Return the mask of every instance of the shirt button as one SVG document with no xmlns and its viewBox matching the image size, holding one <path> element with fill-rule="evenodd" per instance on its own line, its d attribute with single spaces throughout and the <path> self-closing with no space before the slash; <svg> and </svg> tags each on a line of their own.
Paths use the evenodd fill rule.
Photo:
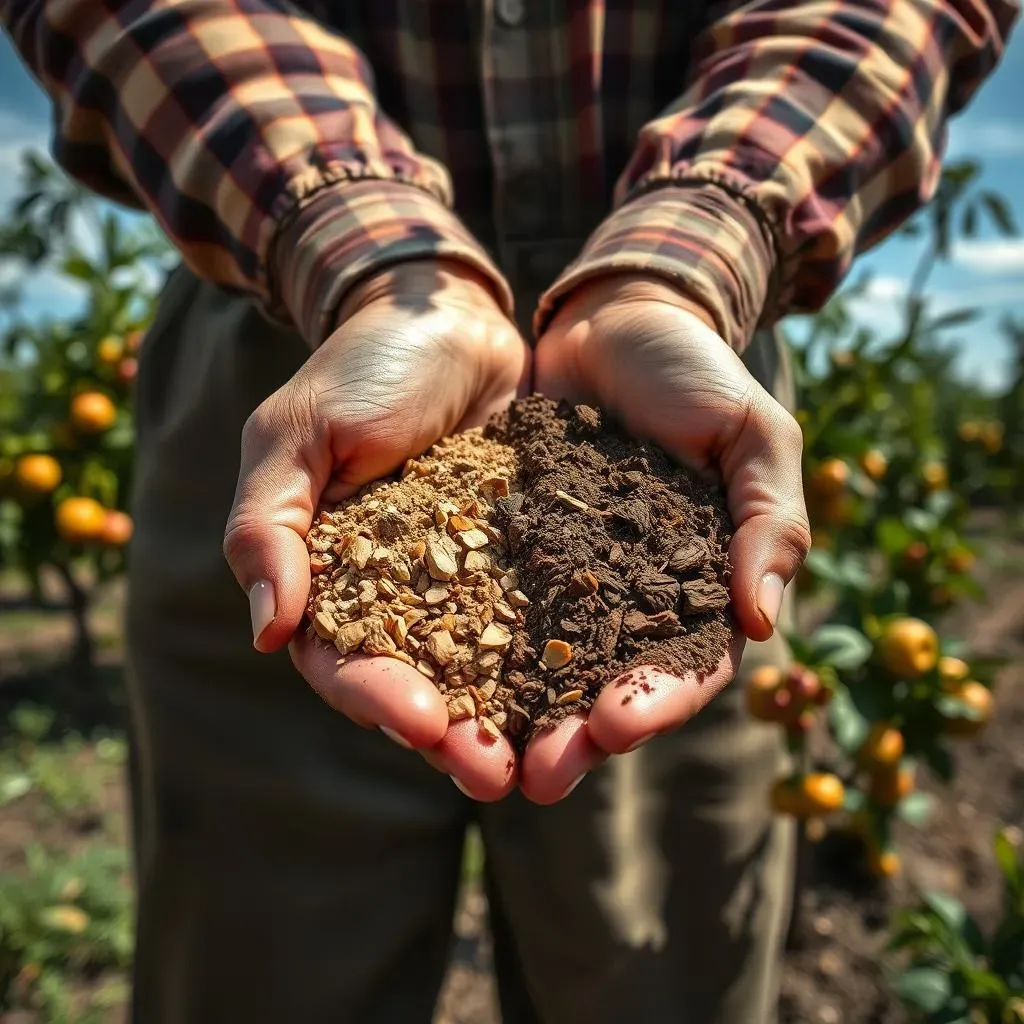
<svg viewBox="0 0 1024 1024">
<path fill-rule="evenodd" d="M 525 0 L 496 0 L 496 12 L 499 20 L 508 27 L 518 27 L 524 22 L 526 13 Z"/>
</svg>

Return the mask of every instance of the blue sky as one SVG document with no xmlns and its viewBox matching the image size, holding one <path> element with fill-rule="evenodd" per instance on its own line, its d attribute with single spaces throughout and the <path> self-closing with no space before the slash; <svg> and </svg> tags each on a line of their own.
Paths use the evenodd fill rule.
<svg viewBox="0 0 1024 1024">
<path fill-rule="evenodd" d="M 1000 318 L 1008 313 L 1024 318 L 1024 238 L 1004 240 L 985 233 L 978 240 L 959 246 L 951 263 L 937 268 L 929 291 L 936 308 L 947 309 L 980 304 L 988 310 L 986 317 L 962 329 L 956 339 L 960 347 L 959 367 L 965 376 L 996 388 L 1006 377 L 1009 350 L 997 330 Z M 1024 225 L 1024 26 L 1015 32 L 1002 64 L 965 113 L 951 123 L 949 157 L 970 156 L 980 159 L 985 167 L 984 183 L 1006 195 L 1023 229 Z M 21 151 L 27 147 L 47 149 L 50 112 L 46 98 L 24 70 L 5 37 L 0 34 L 0 208 L 5 207 L 17 188 L 16 175 Z M 884 331 L 899 323 L 899 303 L 918 250 L 913 240 L 893 239 L 861 258 L 856 267 L 870 269 L 874 277 L 869 293 L 855 303 L 858 318 Z M 74 285 L 43 272 L 28 283 L 27 299 L 33 315 L 63 315 L 74 312 L 81 298 Z"/>
</svg>

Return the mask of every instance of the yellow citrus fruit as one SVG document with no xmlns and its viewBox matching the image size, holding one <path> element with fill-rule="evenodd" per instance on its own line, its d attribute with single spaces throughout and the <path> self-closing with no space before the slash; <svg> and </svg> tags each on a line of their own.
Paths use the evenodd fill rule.
<svg viewBox="0 0 1024 1024">
<path fill-rule="evenodd" d="M 845 489 L 849 481 L 850 471 L 846 462 L 838 458 L 829 458 L 820 463 L 812 473 L 810 477 L 810 484 L 814 493 L 822 497 L 833 497 L 841 494 Z"/>
<path fill-rule="evenodd" d="M 863 472 L 873 480 L 878 481 L 884 477 L 888 467 L 888 462 L 884 453 L 877 449 L 870 449 L 859 456 L 858 463 Z"/>
<path fill-rule="evenodd" d="M 100 392 L 88 391 L 76 395 L 71 402 L 69 419 L 75 430 L 84 434 L 96 434 L 108 430 L 113 424 L 116 418 L 116 409 L 110 398 Z"/>
<path fill-rule="evenodd" d="M 902 866 L 899 854 L 893 850 L 869 849 L 867 853 L 867 864 L 868 870 L 874 877 L 886 879 L 893 878 L 899 874 Z"/>
<path fill-rule="evenodd" d="M 764 665 L 757 668 L 751 673 L 747 683 L 745 693 L 747 709 L 751 716 L 762 721 L 776 721 L 779 717 L 779 709 L 775 702 L 774 698 L 782 683 L 782 671 L 774 666 Z"/>
<path fill-rule="evenodd" d="M 885 722 L 878 722 L 872 727 L 859 752 L 859 760 L 864 767 L 871 769 L 887 768 L 897 765 L 902 757 L 905 749 L 905 742 L 901 732 Z"/>
<path fill-rule="evenodd" d="M 892 621 L 885 627 L 877 643 L 877 650 L 881 661 L 886 670 L 895 676 L 904 679 L 916 678 L 930 671 L 935 667 L 939 654 L 939 642 L 936 633 L 927 623 L 915 618 L 900 618 Z"/>
<path fill-rule="evenodd" d="M 972 719 L 964 718 L 950 718 L 945 720 L 943 730 L 948 734 L 954 736 L 972 736 L 980 732 L 991 718 L 994 704 L 992 692 L 978 681 L 966 681 L 950 693 L 972 708 L 978 717 Z"/>
<path fill-rule="evenodd" d="M 968 664 L 961 659 L 949 656 L 939 658 L 937 669 L 944 688 L 957 689 L 957 685 L 968 678 L 970 671 Z"/>
<path fill-rule="evenodd" d="M 980 438 L 984 446 L 988 452 L 993 454 L 999 451 L 1002 446 L 1004 435 L 1004 427 L 1002 423 L 996 422 L 990 422 L 983 425 L 980 430 Z"/>
<path fill-rule="evenodd" d="M 14 474 L 16 483 L 23 493 L 34 495 L 50 494 L 61 482 L 62 472 L 59 462 L 48 454 L 31 454 L 20 457 L 15 464 Z"/>
<path fill-rule="evenodd" d="M 947 489 L 949 481 L 947 468 L 944 463 L 937 461 L 929 461 L 922 466 L 921 475 L 927 489 L 932 492 Z"/>
<path fill-rule="evenodd" d="M 845 798 L 845 791 L 843 783 L 836 775 L 829 773 L 813 773 L 804 776 L 801 781 L 800 790 L 807 817 L 831 813 L 841 808 Z"/>
<path fill-rule="evenodd" d="M 110 510 L 106 512 L 103 529 L 99 538 L 101 542 L 110 546 L 123 546 L 130 540 L 133 532 L 133 519 L 126 513 L 119 510 Z"/>
<path fill-rule="evenodd" d="M 869 786 L 869 796 L 877 804 L 884 807 L 893 807 L 914 789 L 915 778 L 912 770 L 895 766 L 891 766 L 872 774 Z"/>
<path fill-rule="evenodd" d="M 101 539 L 106 522 L 106 511 L 95 499 L 79 496 L 67 498 L 60 502 L 55 511 L 55 521 L 59 534 L 70 543 L 85 543 Z"/>
<path fill-rule="evenodd" d="M 964 421 L 958 428 L 958 436 L 966 443 L 972 443 L 978 440 L 981 435 L 981 426 L 975 421 Z"/>
<path fill-rule="evenodd" d="M 74 934 L 80 934 L 85 931 L 90 922 L 89 914 L 73 904 L 63 904 L 44 909 L 40 914 L 40 918 L 45 925 L 52 930 Z"/>
<path fill-rule="evenodd" d="M 121 339 L 115 335 L 108 335 L 101 339 L 97 346 L 96 353 L 97 360 L 102 364 L 109 366 L 114 366 L 120 359 L 124 351 L 124 345 Z"/>
</svg>

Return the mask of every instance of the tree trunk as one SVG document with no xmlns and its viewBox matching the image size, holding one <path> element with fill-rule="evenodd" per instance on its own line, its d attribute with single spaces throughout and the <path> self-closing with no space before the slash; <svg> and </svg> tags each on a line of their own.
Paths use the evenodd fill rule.
<svg viewBox="0 0 1024 1024">
<path fill-rule="evenodd" d="M 70 661 L 72 679 L 80 694 L 88 693 L 95 679 L 95 645 L 89 629 L 88 616 L 90 601 L 90 595 L 76 580 L 68 565 L 63 564 L 58 567 L 68 589 L 69 605 L 75 628 L 75 638 Z"/>
</svg>

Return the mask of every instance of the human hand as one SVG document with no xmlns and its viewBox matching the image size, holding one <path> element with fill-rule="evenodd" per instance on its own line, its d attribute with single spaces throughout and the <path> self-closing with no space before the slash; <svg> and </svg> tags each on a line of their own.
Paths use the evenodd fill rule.
<svg viewBox="0 0 1024 1024">
<path fill-rule="evenodd" d="M 365 727 L 378 727 L 398 741 L 421 750 L 433 765 L 452 774 L 474 795 L 489 800 L 506 793 L 516 779 L 508 743 L 484 744 L 469 722 L 449 724 L 447 708 L 435 686 L 415 669 L 387 657 L 351 659 L 338 669 L 336 651 L 317 645 L 297 630 L 303 617 L 310 588 L 310 565 L 305 540 L 318 504 L 343 500 L 371 481 L 385 476 L 443 436 L 485 422 L 492 413 L 504 409 L 529 378 L 529 352 L 515 327 L 501 311 L 485 279 L 458 263 L 419 261 L 400 264 L 369 279 L 350 294 L 339 316 L 341 325 L 309 358 L 297 374 L 256 409 L 243 429 L 240 476 L 223 546 L 227 560 L 251 602 L 255 646 L 263 653 L 289 646 L 296 668 L 329 705 Z"/>
<path fill-rule="evenodd" d="M 727 489 L 729 508 L 736 528 L 730 547 L 732 606 L 742 634 L 755 641 L 771 637 L 785 586 L 795 574 L 811 545 L 801 482 L 801 433 L 794 419 L 757 383 L 738 357 L 715 332 L 709 315 L 665 281 L 640 275 L 620 274 L 589 281 L 569 296 L 538 343 L 535 356 L 535 389 L 548 396 L 592 403 L 615 414 L 632 435 L 653 440 L 681 462 L 701 472 L 719 475 Z M 693 716 L 734 677 L 744 640 L 738 635 L 730 653 L 711 677 L 676 679 L 654 668 L 642 669 L 653 688 L 624 706 L 610 686 L 597 700 L 587 719 L 577 716 L 531 744 L 521 769 L 521 785 L 528 796 L 545 803 L 560 798 L 562 788 L 604 755 L 630 750 L 656 734 L 674 728 Z"/>
</svg>

